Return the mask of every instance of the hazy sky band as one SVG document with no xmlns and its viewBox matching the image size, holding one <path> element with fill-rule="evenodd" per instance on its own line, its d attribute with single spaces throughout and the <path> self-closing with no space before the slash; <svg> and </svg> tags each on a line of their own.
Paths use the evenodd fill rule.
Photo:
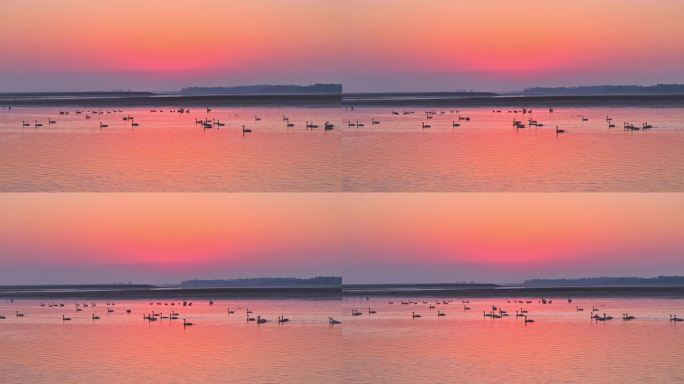
<svg viewBox="0 0 684 384">
<path fill-rule="evenodd" d="M 533 277 L 683 274 L 681 259 L 684 245 L 680 232 L 684 226 L 684 194 L 633 194 L 595 193 L 559 194 L 529 193 L 394 193 L 384 194 L 322 193 L 227 194 L 219 193 L 181 194 L 98 194 L 94 193 L 20 194 L 5 193 L 0 200 L 0 231 L 1 261 L 0 280 L 4 283 L 86 283 L 120 281 L 170 282 L 190 278 L 222 278 L 253 276 L 296 276 L 342 274 L 347 282 L 519 281 Z"/>
<path fill-rule="evenodd" d="M 340 0 L 182 1 L 151 0 L 143 2 L 128 0 L 103 1 L 67 0 L 4 0 L 0 6 L 0 45 L 3 51 L 0 67 L 0 91 L 141 89 L 171 90 L 190 85 L 225 85 L 259 83 L 343 82 L 346 91 L 483 89 L 498 91 L 538 85 L 566 85 L 608 83 L 663 83 L 684 81 L 684 48 L 680 42 L 684 27 L 680 21 L 684 6 L 680 0 L 579 1 L 553 2 L 537 0 L 511 2 L 503 0 L 475 1 Z"/>
</svg>

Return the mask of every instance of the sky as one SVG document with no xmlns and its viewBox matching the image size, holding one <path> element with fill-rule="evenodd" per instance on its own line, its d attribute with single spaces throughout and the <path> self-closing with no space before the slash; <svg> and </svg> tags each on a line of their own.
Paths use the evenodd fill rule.
<svg viewBox="0 0 684 384">
<path fill-rule="evenodd" d="M 365 194 L 343 193 L 172 194 L 156 193 L 42 193 L 20 194 L 5 193 L 0 196 L 0 280 L 3 284 L 96 283 L 126 282 L 171 283 L 194 278 L 235 278 L 239 277 L 341 275 L 347 283 L 419 282 L 520 282 L 526 279 L 593 276 L 647 276 L 684 274 L 681 258 L 684 253 L 684 193 L 662 193 L 381 193 Z"/>
<path fill-rule="evenodd" d="M 340 82 L 348 92 L 481 90 L 509 91 L 531 86 L 678 83 L 684 82 L 684 22 L 684 3 L 680 0 L 578 0 L 568 1 L 522 0 L 428 0 L 417 2 L 410 0 L 154 0 L 139 1 L 125 0 L 3 0 L 0 4 L 0 92 L 126 89 L 168 91 L 190 86 Z"/>
</svg>

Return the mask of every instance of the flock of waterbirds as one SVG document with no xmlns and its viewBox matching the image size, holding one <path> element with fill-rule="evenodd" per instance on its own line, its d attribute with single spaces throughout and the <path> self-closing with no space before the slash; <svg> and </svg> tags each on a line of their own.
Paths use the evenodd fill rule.
<svg viewBox="0 0 684 384">
<path fill-rule="evenodd" d="M 149 322 L 154 322 L 164 320 L 174 321 L 175 320 L 182 320 L 183 327 L 193 326 L 195 323 L 189 321 L 174 309 L 177 307 L 193 307 L 193 301 L 182 300 L 184 301 L 158 302 L 150 302 L 149 305 L 153 307 L 151 311 L 142 313 L 142 320 Z M 76 313 L 82 312 L 86 309 L 90 309 L 91 316 L 78 316 L 82 320 L 101 320 L 102 318 L 94 312 L 98 304 L 92 301 L 90 302 L 77 302 L 73 303 L 73 307 Z M 253 311 L 245 307 L 246 319 L 247 322 L 253 322 L 257 324 L 263 324 L 271 321 L 261 315 L 253 316 Z M 40 303 L 39 307 L 58 308 L 71 308 L 71 305 L 60 302 L 58 303 Z M 116 303 L 112 301 L 106 301 L 106 314 L 109 315 L 115 312 Z M 280 324 L 288 323 L 290 319 L 280 314 L 274 322 Z M 170 306 L 175 308 L 165 313 L 161 311 L 157 312 L 154 308 L 155 304 L 157 307 L 166 306 Z M 62 322 L 72 321 L 78 319 L 75 317 L 69 317 L 62 312 L 61 317 Z M 22 318 L 27 315 L 15 309 L 15 318 Z M 235 309 L 228 307 L 226 312 L 228 316 L 235 314 Z M 339 324 L 340 322 L 329 316 L 328 321 L 331 324 Z M 125 309 L 125 314 L 132 315 L 132 309 Z M 6 299 L 6 303 L 14 303 L 14 299 Z M 209 306 L 214 306 L 214 300 L 209 300 Z M 0 321 L 8 318 L 4 315 L 0 315 Z"/>
<path fill-rule="evenodd" d="M 195 124 L 205 130 L 214 128 L 218 129 L 226 126 L 226 123 L 216 118 L 210 118 L 211 107 L 206 107 L 206 114 L 204 119 L 195 118 Z M 89 110 L 76 110 L 72 112 L 77 115 L 84 115 L 85 119 L 90 119 L 95 116 L 126 113 L 120 109 L 113 109 L 99 110 L 91 109 Z M 305 121 L 304 126 L 307 130 L 322 127 L 325 132 L 335 129 L 335 125 L 329 121 L 326 121 L 320 125 L 312 121 Z M 140 123 L 136 119 L 134 115 L 126 114 L 121 119 L 132 127 L 139 127 Z M 22 120 L 21 127 L 32 127 L 39 128 L 45 125 L 37 120 L 32 123 Z M 175 109 L 169 109 L 168 113 L 185 114 L 190 113 L 190 109 L 182 107 Z M 292 128 L 296 126 L 287 116 L 283 115 L 282 120 L 287 128 Z M 244 124 L 239 124 L 243 135 L 252 132 L 252 128 L 248 127 Z M 99 119 L 98 126 L 100 129 L 109 128 L 111 122 L 104 122 Z M 52 125 L 58 122 L 51 117 L 48 117 L 47 125 Z M 161 113 L 166 110 L 161 109 L 151 109 L 150 113 Z M 69 115 L 71 111 L 60 110 L 59 115 Z M 256 123 L 262 120 L 258 115 L 254 115 L 254 122 Z M 233 116 L 239 117 L 238 113 Z"/>
<path fill-rule="evenodd" d="M 195 325 L 174 308 L 193 307 L 193 302 L 184 300 L 167 302 L 153 301 L 148 304 L 152 307 L 151 311 L 142 313 L 142 320 L 149 322 L 182 320 L 183 328 Z M 508 317 L 522 318 L 525 325 L 536 321 L 524 306 L 533 303 L 533 300 L 507 300 L 507 304 L 518 307 L 513 314 L 507 310 L 502 305 L 496 304 L 482 311 L 483 318 L 500 319 Z M 420 301 L 410 300 L 399 300 L 400 306 L 406 306 L 411 308 L 410 318 L 415 320 L 423 317 L 423 313 L 416 311 L 415 306 L 419 306 L 420 310 L 433 313 L 439 318 L 447 316 L 445 306 L 455 303 L 456 299 L 445 299 L 432 301 L 424 300 Z M 102 317 L 95 313 L 95 308 L 99 304 L 92 302 L 73 302 L 73 309 L 77 313 L 90 309 L 90 316 L 79 316 L 80 320 L 100 321 Z M 287 323 L 291 320 L 283 315 L 272 321 L 260 315 L 255 316 L 253 311 L 246 307 L 245 311 L 246 321 L 261 324 L 272 322 L 279 324 Z M 615 319 L 610 315 L 600 310 L 601 306 L 593 305 L 590 312 L 590 319 L 597 322 L 605 322 Z M 352 309 L 351 316 L 356 317 L 366 314 L 371 317 L 379 312 L 372 307 L 367 307 L 367 311 L 361 311 L 356 308 Z M 72 306 L 61 303 L 39 303 L 40 307 L 59 308 L 68 308 Z M 107 316 L 114 312 L 116 303 L 107 301 L 105 305 Z M 462 311 L 467 312 L 472 310 L 470 300 L 461 300 Z M 675 314 L 669 314 L 669 321 L 675 323 L 684 321 L 684 319 Z M 635 316 L 626 312 L 621 314 L 622 321 L 636 320 Z M 541 297 L 537 302 L 546 305 L 552 305 L 554 300 Z M 61 322 L 71 321 L 77 319 L 68 316 L 62 311 L 61 316 Z M 155 304 L 158 307 L 175 307 L 165 313 L 154 309 Z M 330 315 L 326 321 L 331 325 L 342 324 Z M 236 308 L 227 307 L 226 314 L 233 316 L 236 312 Z M 25 314 L 15 309 L 15 318 L 24 318 Z M 583 312 L 585 308 L 575 305 L 575 312 Z M 131 315 L 132 309 L 124 309 L 126 314 Z M 208 306 L 214 306 L 214 301 L 209 299 Z M 389 300 L 388 305 L 395 305 L 394 300 Z M 6 315 L 0 315 L 0 320 L 6 319 Z M 567 303 L 572 304 L 572 299 L 568 298 Z M 10 299 L 5 302 L 13 303 L 14 299 Z"/>
<path fill-rule="evenodd" d="M 483 318 L 500 319 L 508 317 L 523 318 L 524 325 L 537 321 L 531 317 L 528 310 L 524 308 L 524 304 L 532 304 L 534 300 L 507 300 L 507 304 L 515 305 L 516 306 L 521 305 L 513 315 L 504 309 L 502 305 L 494 305 L 482 311 Z M 426 308 L 429 313 L 435 314 L 438 318 L 444 317 L 448 314 L 445 309 L 439 309 L 447 305 L 455 303 L 455 299 L 446 299 L 431 301 L 426 300 L 418 301 L 409 299 L 399 301 L 399 305 L 411 307 L 410 318 L 415 320 L 423 317 L 423 313 L 413 310 L 413 306 L 421 306 L 423 312 Z M 614 319 L 614 317 L 605 313 L 599 314 L 601 308 L 594 305 L 591 310 L 590 319 L 597 322 L 604 322 Z M 471 311 L 472 309 L 470 300 L 460 300 L 464 312 Z M 675 323 L 684 321 L 683 319 L 674 314 L 669 314 L 669 321 Z M 537 302 L 544 305 L 552 305 L 554 300 L 541 297 Z M 622 314 L 622 321 L 628 321 L 635 320 L 636 317 L 626 312 Z M 351 314 L 353 318 L 363 315 L 366 311 L 361 311 L 353 307 Z M 367 306 L 368 317 L 377 314 L 377 310 Z M 576 312 L 583 312 L 584 308 L 579 306 L 575 306 Z M 388 305 L 395 305 L 395 300 L 389 300 Z M 569 297 L 566 302 L 570 305 L 573 301 Z"/>
<path fill-rule="evenodd" d="M 425 109 L 425 118 L 420 125 L 421 129 L 433 128 L 431 121 L 436 115 L 456 114 L 455 118 L 451 120 L 451 127 L 456 128 L 467 122 L 471 121 L 470 117 L 455 109 L 443 110 Z M 68 115 L 72 112 L 77 115 L 83 115 L 85 119 L 90 119 L 94 116 L 117 114 L 125 113 L 120 109 L 113 109 L 99 110 L 92 109 L 71 111 L 65 110 L 60 110 L 58 115 Z M 212 109 L 207 106 L 205 118 L 195 118 L 195 124 L 205 130 L 209 129 L 226 127 L 227 123 L 210 116 Z M 545 127 L 545 123 L 529 117 L 526 124 L 520 119 L 514 118 L 511 123 L 516 130 L 533 127 L 537 128 Z M 638 125 L 628 122 L 623 122 L 623 131 L 645 131 L 655 127 L 646 121 Z M 357 120 L 347 120 L 346 127 L 362 128 L 367 125 L 374 126 L 381 124 L 379 119 L 372 117 L 369 122 Z M 324 131 L 334 130 L 335 125 L 329 121 L 319 124 L 312 121 L 306 121 L 303 125 L 307 130 L 313 130 L 322 127 Z M 135 117 L 126 113 L 121 119 L 133 128 L 141 126 Z M 510 114 L 531 115 L 534 110 L 526 108 L 506 110 Z M 34 119 L 33 123 L 22 120 L 21 127 L 43 127 L 44 123 Z M 167 110 L 169 113 L 184 114 L 190 113 L 190 109 L 182 107 Z M 253 132 L 253 128 L 236 122 L 235 126 L 241 129 L 243 135 Z M 293 128 L 297 125 L 283 114 L 282 121 L 286 128 Z M 392 110 L 391 115 L 413 115 L 418 112 L 412 110 L 397 111 Z M 617 127 L 613 119 L 607 115 L 605 119 L 609 130 Z M 100 118 L 99 129 L 108 128 L 112 122 L 103 122 Z M 557 136 L 568 131 L 556 125 L 555 132 Z M 47 126 L 57 124 L 57 120 L 48 117 Z M 575 115 L 582 122 L 590 121 L 585 115 Z M 151 109 L 150 113 L 163 113 L 165 109 Z M 254 124 L 262 120 L 260 116 L 254 115 Z M 499 113 L 506 112 L 495 108 L 491 113 Z M 549 108 L 548 113 L 554 113 L 554 108 Z M 239 117 L 238 113 L 233 116 Z"/>
</svg>

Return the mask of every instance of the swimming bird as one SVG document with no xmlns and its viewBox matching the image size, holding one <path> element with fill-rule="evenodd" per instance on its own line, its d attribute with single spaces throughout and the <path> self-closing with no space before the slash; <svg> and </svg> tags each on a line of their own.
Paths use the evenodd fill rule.
<svg viewBox="0 0 684 384">
<path fill-rule="evenodd" d="M 353 309 L 352 312 L 352 316 L 359 316 L 363 314 L 359 311 L 355 309 Z"/>
<path fill-rule="evenodd" d="M 427 128 L 431 128 L 431 126 L 426 124 L 423 122 L 422 123 L 422 127 L 423 129 Z"/>
<path fill-rule="evenodd" d="M 106 128 L 109 126 L 106 124 L 102 124 L 104 123 L 100 122 L 100 126 L 101 130 L 102 128 Z"/>
<path fill-rule="evenodd" d="M 603 316 L 600 316 L 597 314 L 592 317 L 597 321 L 601 321 L 605 322 L 606 321 L 611 320 L 614 318 L 611 316 L 609 316 L 604 313 Z"/>
<path fill-rule="evenodd" d="M 195 325 L 191 322 L 189 322 L 185 319 L 183 319 L 183 326 L 185 327 L 192 326 Z"/>
<path fill-rule="evenodd" d="M 37 119 L 34 124 L 35 127 L 42 127 L 43 125 L 42 123 L 38 123 Z"/>
<path fill-rule="evenodd" d="M 631 315 L 630 315 L 627 313 L 623 313 L 623 320 L 626 321 L 632 320 L 636 318 L 635 317 Z"/>
<path fill-rule="evenodd" d="M 525 315 L 524 320 L 525 324 L 530 323 L 532 323 L 536 320 L 532 319 L 528 319 L 527 315 L 526 317 Z"/>
<path fill-rule="evenodd" d="M 24 314 L 20 313 L 19 311 L 15 311 L 16 317 L 24 317 Z"/>
<path fill-rule="evenodd" d="M 680 322 L 684 321 L 684 319 L 677 317 L 677 315 L 676 314 L 672 315 L 671 313 L 670 317 L 670 321 L 675 322 Z"/>
<path fill-rule="evenodd" d="M 626 122 L 624 122 L 623 125 L 623 129 L 626 130 L 635 131 L 640 130 L 640 128 L 630 123 Z"/>
<path fill-rule="evenodd" d="M 26 127 L 31 125 L 31 124 L 26 122 L 22 120 L 22 127 Z"/>
<path fill-rule="evenodd" d="M 244 137 L 245 133 L 250 133 L 253 131 L 250 129 L 245 127 L 245 125 L 242 126 L 242 132 Z"/>
<path fill-rule="evenodd" d="M 289 322 L 289 319 L 284 317 L 284 315 L 283 317 L 282 315 L 278 317 L 278 323 L 282 323 Z"/>
<path fill-rule="evenodd" d="M 92 314 L 92 320 L 96 320 L 100 319 L 100 317 L 95 315 L 96 314 Z"/>
<path fill-rule="evenodd" d="M 565 130 L 563 129 L 559 129 L 557 125 L 556 127 L 556 135 L 563 133 L 565 133 Z"/>
<path fill-rule="evenodd" d="M 438 317 L 445 316 L 445 313 L 439 310 L 438 309 L 437 314 Z"/>
<path fill-rule="evenodd" d="M 263 318 L 259 315 L 258 317 L 257 315 L 256 323 L 258 324 L 262 324 L 267 322 L 267 319 Z"/>
<path fill-rule="evenodd" d="M 452 121 L 452 127 L 459 127 L 460 125 L 461 124 L 454 122 L 456 121 Z"/>
<path fill-rule="evenodd" d="M 423 317 L 419 314 L 416 314 L 415 312 L 412 312 L 412 318 L 418 318 Z"/>
<path fill-rule="evenodd" d="M 342 322 L 334 319 L 335 318 L 330 317 L 328 317 L 328 321 L 330 325 L 340 324 Z"/>
<path fill-rule="evenodd" d="M 67 317 L 64 315 L 62 315 L 62 320 L 65 321 L 69 321 L 72 319 L 68 317 Z"/>
</svg>

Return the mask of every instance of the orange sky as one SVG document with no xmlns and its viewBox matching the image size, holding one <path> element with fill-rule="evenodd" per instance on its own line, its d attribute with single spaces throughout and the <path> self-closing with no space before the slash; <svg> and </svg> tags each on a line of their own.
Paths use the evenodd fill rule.
<svg viewBox="0 0 684 384">
<path fill-rule="evenodd" d="M 394 194 L 95 194 L 1 194 L 0 207 L 1 280 L 5 283 L 137 281 L 166 282 L 190 278 L 335 274 L 344 274 L 345 281 L 449 281 L 460 280 L 515 281 L 533 277 L 621 275 L 682 274 L 684 214 L 684 194 L 546 194 L 540 193 Z"/>
<path fill-rule="evenodd" d="M 419 2 L 404 0 L 264 0 L 254 1 L 184 0 L 168 1 L 4 0 L 0 6 L 0 46 L 4 53 L 0 66 L 1 91 L 75 88 L 104 89 L 119 88 L 174 89 L 189 85 L 342 81 L 349 91 L 457 88 L 501 89 L 546 84 L 684 82 L 684 49 L 682 45 L 684 3 L 678 0 L 634 0 L 574 1 L 510 0 L 468 1 L 431 0 Z"/>
</svg>

